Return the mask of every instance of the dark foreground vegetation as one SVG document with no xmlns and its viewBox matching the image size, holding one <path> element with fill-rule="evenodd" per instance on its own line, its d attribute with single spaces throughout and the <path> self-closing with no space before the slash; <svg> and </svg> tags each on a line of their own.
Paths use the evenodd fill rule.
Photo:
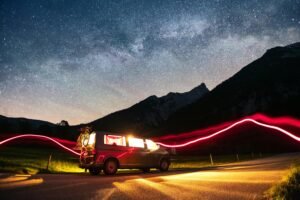
<svg viewBox="0 0 300 200">
<path fill-rule="evenodd" d="M 282 182 L 274 186 L 268 191 L 266 193 L 266 198 L 268 199 L 281 200 L 286 200 L 299 199 L 300 197 L 300 163 L 295 163 L 290 169 L 288 175 L 283 178 Z"/>
</svg>

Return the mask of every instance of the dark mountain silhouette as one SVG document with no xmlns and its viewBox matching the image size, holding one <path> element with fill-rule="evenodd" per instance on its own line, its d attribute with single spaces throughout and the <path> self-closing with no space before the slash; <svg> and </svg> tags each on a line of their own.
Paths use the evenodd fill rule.
<svg viewBox="0 0 300 200">
<path fill-rule="evenodd" d="M 194 102 L 209 92 L 204 83 L 188 92 L 182 93 L 170 93 L 162 97 L 151 96 L 127 109 L 116 112 L 87 124 L 83 124 L 75 126 L 69 126 L 67 121 L 63 120 L 59 124 L 54 124 L 44 121 L 22 118 L 11 118 L 0 116 L 0 133 L 35 133 L 75 140 L 79 132 L 80 127 L 88 125 L 92 125 L 95 130 L 104 130 L 118 132 L 126 132 L 131 131 L 138 132 L 146 130 L 153 129 L 166 120 L 167 120 L 170 115 L 179 109 L 189 104 Z"/>
<path fill-rule="evenodd" d="M 300 42 L 283 47 L 276 47 L 269 50 L 260 58 L 246 66 L 233 76 L 219 85 L 206 95 L 194 103 L 186 107 L 181 109 L 169 117 L 165 123 L 151 132 L 152 136 L 158 136 L 168 134 L 173 134 L 190 131 L 207 127 L 227 121 L 233 120 L 259 112 L 272 116 L 279 116 L 286 115 L 300 118 Z M 247 129 L 240 129 L 234 133 L 221 136 L 213 140 L 207 141 L 190 148 L 190 152 L 205 152 L 230 153 L 238 151 L 262 151 L 266 152 L 287 151 L 300 151 L 300 144 L 276 132 L 251 126 Z"/>
<path fill-rule="evenodd" d="M 203 96 L 209 92 L 209 91 L 204 83 L 188 92 L 182 93 L 170 93 L 163 97 L 151 96 L 127 109 L 116 112 L 102 118 L 89 123 L 93 128 L 98 129 L 107 130 L 115 132 L 127 132 L 142 133 L 149 130 L 153 130 L 164 122 L 168 119 L 170 115 L 174 113 L 180 109 L 198 100 Z"/>
<path fill-rule="evenodd" d="M 170 132 L 175 133 L 192 130 L 203 127 L 235 119 L 255 113 L 260 112 L 274 116 L 283 115 L 288 115 L 300 118 L 300 43 L 296 43 L 285 47 L 276 47 L 269 50 L 260 58 L 243 68 L 233 76 L 219 85 L 206 95 L 194 103 L 182 109 L 170 116 L 169 120 L 155 132 L 162 133 Z"/>
<path fill-rule="evenodd" d="M 300 42 L 283 47 L 276 47 L 269 50 L 260 58 L 246 66 L 229 79 L 225 81 L 209 92 L 204 84 L 202 84 L 189 92 L 183 93 L 171 93 L 162 97 L 151 96 L 129 108 L 111 114 L 88 124 L 99 130 L 118 132 L 132 132 L 137 135 L 141 135 L 149 137 L 155 137 L 165 135 L 170 133 L 175 134 L 203 128 L 216 124 L 241 118 L 258 112 L 273 116 L 287 115 L 300 118 Z M 272 152 L 293 151 L 300 150 L 300 145 L 292 140 L 286 137 L 268 130 L 251 126 L 239 129 L 227 135 L 226 134 L 209 141 L 203 142 L 199 145 L 194 145 L 184 150 L 185 152 L 204 153 L 211 153 L 256 152 Z M 68 139 L 76 139 L 80 127 L 86 124 L 75 126 L 59 126 L 46 122 L 16 118 L 7 118 L 0 115 L 0 132 L 3 133 L 37 133 L 56 136 Z"/>
<path fill-rule="evenodd" d="M 77 127 L 62 126 L 58 124 L 54 124 L 46 121 L 32 119 L 22 118 L 17 118 L 7 117 L 0 115 L 0 132 L 2 135 L 11 134 L 40 134 L 57 137 L 74 140 L 77 138 L 78 132 Z"/>
</svg>

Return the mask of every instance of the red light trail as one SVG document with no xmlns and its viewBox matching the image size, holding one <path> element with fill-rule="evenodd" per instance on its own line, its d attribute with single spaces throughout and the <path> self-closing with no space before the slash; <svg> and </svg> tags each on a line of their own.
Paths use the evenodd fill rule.
<svg viewBox="0 0 300 200">
<path fill-rule="evenodd" d="M 208 131 L 215 131 L 209 135 L 196 138 L 180 144 L 168 144 L 161 142 L 155 142 L 158 144 L 165 147 L 174 148 L 179 148 L 187 146 L 201 141 L 210 139 L 231 129 L 235 127 L 249 122 L 262 127 L 274 130 L 286 135 L 291 138 L 299 142 L 300 142 L 300 137 L 278 126 L 269 124 L 276 124 L 299 128 L 300 128 L 300 121 L 289 117 L 285 117 L 271 118 L 262 114 L 255 114 L 250 117 L 242 119 L 238 121 L 234 122 L 227 122 L 223 124 L 217 126 L 202 130 L 198 130 L 190 132 L 177 135 L 165 136 L 162 137 L 163 140 L 169 139 L 179 138 L 183 136 L 191 136 L 196 134 L 200 135 Z M 47 136 L 34 134 L 22 134 L 0 141 L 0 145 L 2 145 L 13 140 L 21 138 L 28 138 L 45 139 L 50 141 L 54 143 L 64 149 L 78 156 L 81 154 L 68 147 L 62 144 L 62 140 L 53 138 Z M 71 144 L 75 144 L 75 142 L 69 141 L 63 141 Z M 259 122 L 258 120 L 264 121 L 268 123 Z M 222 129 L 218 131 L 214 130 Z"/>
<path fill-rule="evenodd" d="M 42 135 L 30 134 L 22 134 L 24 135 L 19 135 L 12 137 L 11 137 L 0 142 L 0 145 L 2 145 L 13 140 L 15 140 L 21 138 L 30 138 L 45 139 L 50 141 L 54 143 L 64 149 L 78 156 L 81 154 L 75 151 L 70 148 L 67 147 L 61 143 L 57 141 L 57 140 L 47 136 Z"/>
<path fill-rule="evenodd" d="M 247 118 L 236 122 L 229 126 L 221 130 L 211 134 L 211 135 L 206 136 L 197 138 L 198 139 L 191 140 L 187 142 L 179 144 L 172 145 L 159 142 L 156 143 L 158 144 L 165 147 L 173 148 L 177 148 L 184 147 L 197 142 L 213 138 L 214 137 L 231 129 L 239 125 L 244 123 L 251 122 L 259 126 L 264 127 L 270 129 L 276 130 L 286 135 L 299 142 L 300 142 L 300 137 L 297 136 L 293 134 L 288 131 L 277 126 L 270 125 L 256 121 L 256 120 L 249 118 Z"/>
</svg>

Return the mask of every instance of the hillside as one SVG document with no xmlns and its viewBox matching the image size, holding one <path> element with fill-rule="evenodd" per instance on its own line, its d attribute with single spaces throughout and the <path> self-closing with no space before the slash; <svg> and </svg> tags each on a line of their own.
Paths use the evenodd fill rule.
<svg viewBox="0 0 300 200">
<path fill-rule="evenodd" d="M 300 43 L 296 43 L 285 47 L 276 47 L 269 50 L 260 58 L 243 68 L 233 76 L 219 85 L 208 94 L 194 103 L 174 113 L 164 125 L 157 129 L 156 134 L 171 132 L 175 133 L 192 130 L 211 125 L 253 114 L 253 113 L 260 112 L 274 116 L 287 115 L 296 117 L 300 117 L 300 108 L 299 104 L 300 100 Z"/>
<path fill-rule="evenodd" d="M 107 130 L 115 132 L 126 132 L 143 133 L 155 129 L 169 119 L 170 114 L 171 115 L 180 109 L 200 99 L 208 93 L 209 91 L 204 83 L 202 83 L 197 87 L 188 92 L 182 93 L 170 93 L 164 96 L 160 97 L 155 96 L 151 96 L 140 102 L 134 105 L 129 108 L 116 112 L 104 117 L 89 123 L 92 127 L 96 129 Z"/>
<path fill-rule="evenodd" d="M 133 133 L 136 135 L 142 135 L 151 138 L 171 134 L 177 134 L 207 127 L 224 122 L 238 119 L 256 113 L 263 113 L 272 116 L 290 116 L 300 118 L 300 42 L 283 47 L 276 47 L 269 50 L 261 57 L 243 68 L 229 79 L 225 81 L 209 92 L 205 85 L 202 84 L 188 92 L 182 93 L 170 93 L 163 97 L 151 96 L 129 108 L 113 113 L 89 123 L 94 129 L 114 132 Z M 248 152 L 253 151 L 257 152 L 294 151 L 300 150 L 299 144 L 281 135 L 276 134 L 274 131 L 268 131 L 264 129 L 251 126 L 247 126 L 234 131 L 229 135 L 224 135 L 219 137 L 214 140 L 210 140 L 190 147 L 182 152 L 198 153 L 196 152 L 207 153 L 211 152 L 218 153 Z M 76 126 L 60 126 L 42 121 L 19 118 L 9 118 L 2 116 L 0 118 L 0 133 L 37 133 L 75 140 L 78 134 L 80 126 L 84 126 L 84 124 Z"/>
</svg>

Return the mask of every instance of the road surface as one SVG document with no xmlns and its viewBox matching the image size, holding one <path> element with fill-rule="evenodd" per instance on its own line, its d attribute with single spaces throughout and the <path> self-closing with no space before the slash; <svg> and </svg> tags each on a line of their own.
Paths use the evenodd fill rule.
<svg viewBox="0 0 300 200">
<path fill-rule="evenodd" d="M 280 181 L 287 172 L 292 162 L 300 158 L 300 153 L 293 153 L 291 154 L 284 154 L 267 158 L 232 164 L 199 170 L 189 170 L 173 171 L 165 173 L 154 172 L 147 174 L 136 172 L 121 174 L 114 176 L 106 176 L 102 175 L 96 176 L 91 176 L 87 174 L 43 174 L 30 176 L 28 175 L 16 175 L 0 174 L 0 199 L 65 199 L 158 199 L 238 199 L 263 199 L 263 193 L 275 183 Z"/>
</svg>

